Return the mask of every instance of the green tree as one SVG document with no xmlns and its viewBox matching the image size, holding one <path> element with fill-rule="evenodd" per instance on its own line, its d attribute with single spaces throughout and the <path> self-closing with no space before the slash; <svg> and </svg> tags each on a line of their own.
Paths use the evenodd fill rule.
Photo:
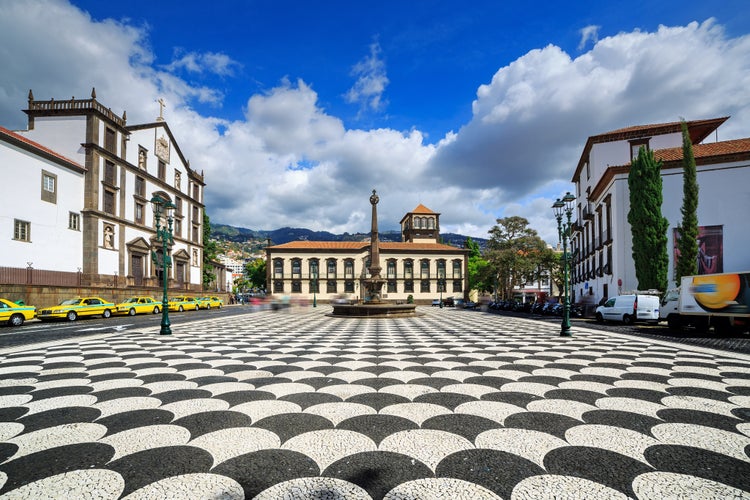
<svg viewBox="0 0 750 500">
<path fill-rule="evenodd" d="M 204 209 L 203 211 L 203 270 L 202 283 L 204 291 L 215 288 L 216 275 L 213 271 L 213 262 L 215 262 L 218 254 L 218 246 L 216 241 L 211 239 L 211 231 L 210 218 Z"/>
<path fill-rule="evenodd" d="M 668 264 L 667 238 L 668 220 L 662 216 L 661 209 L 663 198 L 661 171 L 662 162 L 656 160 L 652 151 L 641 146 L 638 156 L 632 161 L 628 179 L 630 199 L 630 209 L 628 215 L 628 221 L 631 227 L 632 239 L 632 252 L 639 289 L 657 289 L 664 292 L 667 288 Z"/>
<path fill-rule="evenodd" d="M 682 221 L 678 229 L 679 236 L 677 241 L 678 255 L 675 264 L 676 283 L 680 284 L 682 276 L 689 276 L 697 274 L 698 270 L 697 264 L 698 252 L 698 221 L 697 216 L 699 187 L 697 181 L 696 165 L 693 153 L 692 142 L 690 138 L 686 122 L 682 119 L 683 155 L 683 201 L 681 209 Z"/>
<path fill-rule="evenodd" d="M 474 290 L 474 289 L 482 291 L 487 290 L 486 281 L 486 270 L 488 263 L 483 257 L 478 243 L 468 236 L 465 242 L 465 248 L 469 249 L 468 260 L 468 283 L 469 290 Z"/>
<path fill-rule="evenodd" d="M 266 285 L 266 259 L 259 258 L 245 264 L 244 271 L 245 276 L 251 288 L 256 288 L 265 289 Z"/>
<path fill-rule="evenodd" d="M 528 226 L 528 220 L 519 216 L 514 216 L 495 220 L 497 224 L 488 232 L 491 236 L 488 242 L 486 256 L 493 276 L 493 280 L 497 282 L 497 288 L 501 297 L 506 299 L 512 297 L 514 287 L 537 281 L 543 275 L 549 275 L 551 264 L 555 259 L 551 254 L 546 244 L 538 235 L 536 231 Z"/>
</svg>

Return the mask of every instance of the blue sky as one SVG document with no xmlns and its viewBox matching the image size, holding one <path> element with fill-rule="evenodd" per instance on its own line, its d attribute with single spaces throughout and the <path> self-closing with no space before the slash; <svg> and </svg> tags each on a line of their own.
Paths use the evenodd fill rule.
<svg viewBox="0 0 750 500">
<path fill-rule="evenodd" d="M 630 125 L 733 115 L 722 129 L 722 139 L 750 136 L 750 10 L 745 0 L 703 1 L 616 2 L 382 1 L 371 4 L 339 0 L 278 2 L 266 1 L 153 1 L 103 2 L 96 0 L 4 0 L 0 28 L 0 125 L 16 129 L 26 126 L 22 110 L 29 87 L 38 99 L 86 96 L 95 85 L 99 100 L 116 111 L 127 110 L 129 123 L 151 121 L 158 113 L 157 98 L 167 100 L 166 118 L 193 167 L 206 172 L 206 206 L 212 221 L 259 229 L 293 226 L 338 232 L 369 230 L 369 191 L 379 189 L 381 229 L 395 229 L 402 215 L 421 203 L 442 214 L 442 230 L 484 237 L 497 218 L 521 214 L 551 244 L 557 239 L 549 207 L 566 190 L 587 136 Z"/>
</svg>

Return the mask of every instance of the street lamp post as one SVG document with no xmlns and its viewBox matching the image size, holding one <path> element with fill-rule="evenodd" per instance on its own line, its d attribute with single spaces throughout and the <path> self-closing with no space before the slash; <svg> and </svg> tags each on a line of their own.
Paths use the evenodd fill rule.
<svg viewBox="0 0 750 500">
<path fill-rule="evenodd" d="M 172 230 L 173 222 L 172 211 L 176 208 L 174 204 L 167 200 L 165 200 L 157 195 L 150 200 L 152 205 L 155 220 L 157 240 L 162 241 L 162 276 L 163 286 L 162 315 L 160 335 L 172 335 L 168 313 L 168 270 L 171 266 L 171 258 L 168 254 L 168 248 L 173 242 Z M 152 259 L 158 265 L 158 258 L 156 252 L 152 252 Z M 162 215 L 164 218 L 165 223 L 162 227 L 161 222 Z"/>
<path fill-rule="evenodd" d="M 552 207 L 557 221 L 558 229 L 558 235 L 563 245 L 563 317 L 561 327 L 560 336 L 572 336 L 570 318 L 569 279 L 568 280 L 569 260 L 567 248 L 568 239 L 570 236 L 572 226 L 571 219 L 575 200 L 575 196 L 568 192 L 561 199 L 557 199 Z M 563 215 L 567 219 L 563 223 Z"/>
<path fill-rule="evenodd" d="M 446 282 L 445 278 L 440 278 L 438 281 L 439 289 L 440 287 L 440 292 L 439 307 L 443 309 L 443 289 L 445 288 L 445 284 Z"/>
<path fill-rule="evenodd" d="M 313 273 L 312 271 L 311 278 L 312 278 L 311 283 L 313 287 L 313 307 L 317 307 L 317 297 L 316 299 L 318 284 L 318 277 L 317 268 L 314 268 Z"/>
</svg>

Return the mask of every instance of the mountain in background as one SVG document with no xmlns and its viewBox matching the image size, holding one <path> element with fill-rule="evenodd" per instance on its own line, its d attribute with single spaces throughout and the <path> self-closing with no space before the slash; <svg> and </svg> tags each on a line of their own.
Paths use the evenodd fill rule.
<svg viewBox="0 0 750 500">
<path fill-rule="evenodd" d="M 211 223 L 211 238 L 220 242 L 228 242 L 240 244 L 252 253 L 259 251 L 267 245 L 267 239 L 271 238 L 271 243 L 275 245 L 301 240 L 318 241 L 363 241 L 369 239 L 371 233 L 350 233 L 336 234 L 324 231 L 314 231 L 303 228 L 293 228 L 287 227 L 274 230 L 255 230 L 222 224 Z M 452 233 L 441 233 L 440 237 L 443 243 L 462 248 L 468 236 Z M 397 231 L 384 231 L 379 233 L 379 239 L 383 242 L 396 242 L 401 241 L 401 233 Z M 471 237 L 479 244 L 480 248 L 484 248 L 487 239 Z"/>
</svg>

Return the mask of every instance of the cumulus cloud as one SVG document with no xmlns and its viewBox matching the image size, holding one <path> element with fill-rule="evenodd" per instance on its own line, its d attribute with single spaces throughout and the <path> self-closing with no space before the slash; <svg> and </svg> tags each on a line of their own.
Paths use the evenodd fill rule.
<svg viewBox="0 0 750 500">
<path fill-rule="evenodd" d="M 383 95 L 389 82 L 386 72 L 385 62 L 381 58 L 381 49 L 379 43 L 372 43 L 370 46 L 370 51 L 369 55 L 357 63 L 352 69 L 352 73 L 357 79 L 353 87 L 349 89 L 346 95 L 346 100 L 350 103 L 357 103 L 361 106 L 362 110 L 368 110 L 376 112 L 381 111 L 386 105 Z"/>
<path fill-rule="evenodd" d="M 578 46 L 578 50 L 580 51 L 584 49 L 589 41 L 593 42 L 595 44 L 598 40 L 598 33 L 602 26 L 590 25 L 583 28 L 579 31 L 581 35 L 581 39 Z"/>
<path fill-rule="evenodd" d="M 241 64 L 234 60 L 226 54 L 211 52 L 200 53 L 196 52 L 190 52 L 186 53 L 181 49 L 177 49 L 175 53 L 175 59 L 169 64 L 164 66 L 164 69 L 170 72 L 174 72 L 182 69 L 188 72 L 195 73 L 212 73 L 221 76 L 233 76 L 236 68 L 240 68 Z"/>
<path fill-rule="evenodd" d="M 430 163 L 431 172 L 440 176 L 444 184 L 458 184 L 467 189 L 480 189 L 486 185 L 497 186 L 500 194 L 490 209 L 502 215 L 532 215 L 536 209 L 530 201 L 537 194 L 545 194 L 549 201 L 572 186 L 560 182 L 571 178 L 587 137 L 630 125 L 676 121 L 681 116 L 692 119 L 732 115 L 732 120 L 722 129 L 723 139 L 746 137 L 750 126 L 750 88 L 746 85 L 750 67 L 750 36 L 728 38 L 720 25 L 710 20 L 702 23 L 695 22 L 683 27 L 659 27 L 658 31 L 622 33 L 602 39 L 588 52 L 574 58 L 553 45 L 531 51 L 496 72 L 490 83 L 480 86 L 473 107 L 473 118 L 456 133 L 448 136 L 442 141 Z M 556 238 L 549 223 L 542 231 L 549 242 Z M 549 191 L 552 185 L 566 188 L 554 194 Z"/>
<path fill-rule="evenodd" d="M 9 128 L 25 128 L 24 108 L 29 87 L 38 99 L 85 97 L 95 85 L 98 99 L 119 115 L 126 109 L 130 124 L 152 121 L 160 112 L 156 99 L 163 97 L 169 105 L 164 115 L 193 168 L 206 173 L 206 204 L 211 220 L 260 230 L 291 226 L 338 232 L 369 230 L 369 193 L 376 188 L 380 194 L 379 217 L 382 229 L 395 229 L 403 214 L 421 203 L 440 213 L 442 230 L 484 237 L 497 218 L 520 214 L 551 244 L 558 239 L 550 208 L 554 199 L 572 187 L 569 182 L 588 136 L 630 125 L 733 115 L 721 131 L 721 139 L 747 137 L 750 126 L 750 36 L 730 38 L 714 20 L 646 32 L 636 31 L 600 38 L 589 51 L 573 57 L 554 44 L 533 50 L 499 68 L 490 81 L 477 89 L 470 120 L 435 144 L 428 143 L 420 130 L 352 129 L 323 108 L 313 82 L 289 78 L 263 93 L 248 95 L 242 118 L 232 121 L 195 112 L 192 102 L 222 102 L 222 92 L 179 76 L 206 70 L 228 76 L 238 68 L 229 55 L 212 61 L 204 55 L 179 54 L 169 67 L 157 66 L 149 49 L 149 28 L 112 21 L 97 21 L 62 0 L 42 0 L 34 2 L 4 1 L 0 25 L 0 124 Z M 354 67 L 357 82 L 350 93 L 354 101 L 381 110 L 388 80 L 378 44 L 372 44 L 369 55 Z M 28 37 L 45 25 L 45 37 Z"/>
</svg>

